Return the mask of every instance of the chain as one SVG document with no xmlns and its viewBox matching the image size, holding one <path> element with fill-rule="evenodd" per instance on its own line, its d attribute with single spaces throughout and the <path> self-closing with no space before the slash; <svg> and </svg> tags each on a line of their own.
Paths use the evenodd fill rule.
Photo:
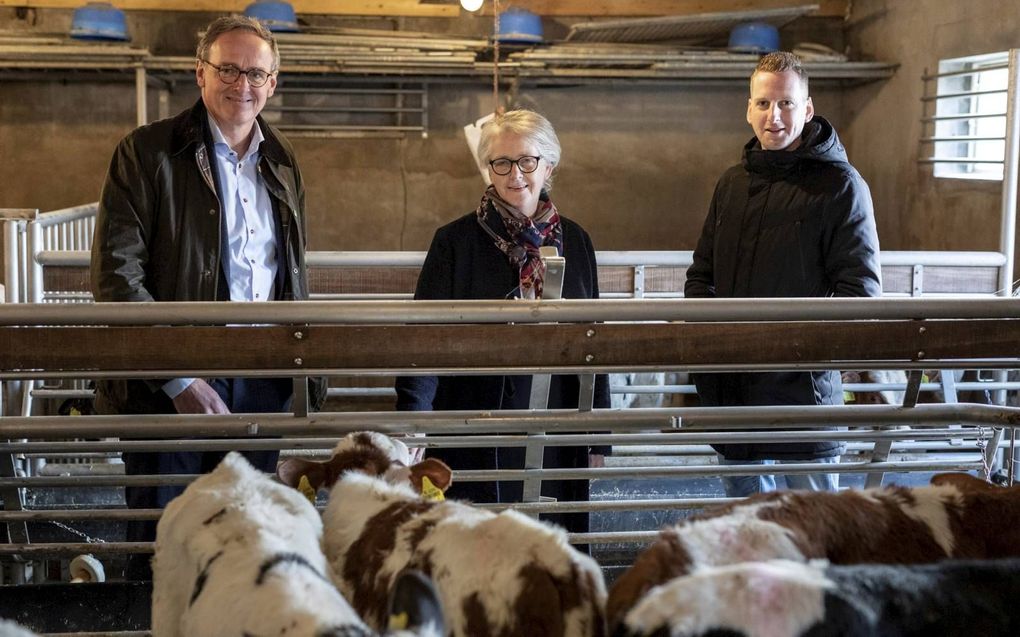
<svg viewBox="0 0 1020 637">
<path fill-rule="evenodd" d="M 988 482 L 992 483 L 992 477 L 991 464 L 987 452 L 987 448 L 990 436 L 988 429 L 982 426 L 978 426 L 978 436 L 976 441 L 976 445 L 979 451 L 982 464 L 983 475 Z"/>
<path fill-rule="evenodd" d="M 493 34 L 494 40 L 493 81 L 493 112 L 498 114 L 500 111 L 499 88 L 499 73 L 500 51 L 500 13 L 499 0 L 493 0 L 494 22 L 494 30 Z"/>
<path fill-rule="evenodd" d="M 79 530 L 57 521 L 49 520 L 50 523 L 83 539 L 88 543 L 106 543 L 106 541 L 100 538 L 94 538 Z"/>
</svg>

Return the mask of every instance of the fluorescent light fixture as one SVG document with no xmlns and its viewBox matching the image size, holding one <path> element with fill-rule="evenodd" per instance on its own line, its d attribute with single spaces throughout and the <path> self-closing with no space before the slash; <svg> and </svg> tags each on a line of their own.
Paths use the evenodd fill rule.
<svg viewBox="0 0 1020 637">
<path fill-rule="evenodd" d="M 484 0 L 460 0 L 460 5 L 466 10 L 472 12 L 479 10 L 483 4 Z"/>
</svg>

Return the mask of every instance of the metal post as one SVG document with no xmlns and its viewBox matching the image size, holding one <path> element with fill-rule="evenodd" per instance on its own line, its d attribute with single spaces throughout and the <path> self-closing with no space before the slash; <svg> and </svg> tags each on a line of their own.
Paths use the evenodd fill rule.
<svg viewBox="0 0 1020 637">
<path fill-rule="evenodd" d="M 37 255 L 44 250 L 44 233 L 46 229 L 36 222 L 28 223 L 27 232 L 28 243 L 27 264 L 28 284 L 26 298 L 27 303 L 42 303 L 44 286 L 42 265 L 37 261 Z"/>
<path fill-rule="evenodd" d="M 1006 133 L 1003 165 L 1002 210 L 1000 241 L 1000 250 L 1006 258 L 1000 274 L 999 290 L 1001 295 L 1010 297 L 1012 290 L 1015 250 L 1016 215 L 1018 188 L 1018 166 L 1020 166 L 1020 49 L 1011 49 L 1009 53 L 1009 75 L 1007 99 L 1007 129 Z"/>
<path fill-rule="evenodd" d="M 147 110 L 147 90 L 146 71 L 145 66 L 139 63 L 135 69 L 136 105 L 136 121 L 138 126 L 142 126 L 148 123 Z"/>
</svg>

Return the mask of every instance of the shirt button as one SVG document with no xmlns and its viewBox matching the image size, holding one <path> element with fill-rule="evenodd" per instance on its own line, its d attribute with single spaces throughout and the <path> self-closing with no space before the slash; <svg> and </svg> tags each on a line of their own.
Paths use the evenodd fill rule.
<svg viewBox="0 0 1020 637">
<path fill-rule="evenodd" d="M 242 199 L 244 203 L 247 203 L 248 201 L 248 199 L 246 198 L 244 198 Z"/>
<path fill-rule="evenodd" d="M 210 209 L 209 212 L 210 215 L 215 215 L 216 213 L 216 209 Z"/>
<path fill-rule="evenodd" d="M 292 271 L 293 274 L 296 275 L 299 273 L 299 269 L 295 267 Z"/>
<path fill-rule="evenodd" d="M 204 278 L 210 278 L 211 276 L 211 272 L 208 270 L 204 270 L 202 274 Z"/>
<path fill-rule="evenodd" d="M 255 298 L 260 298 L 260 294 L 256 293 L 255 296 Z"/>
<path fill-rule="evenodd" d="M 250 263 L 255 264 L 255 259 L 250 259 Z"/>
</svg>

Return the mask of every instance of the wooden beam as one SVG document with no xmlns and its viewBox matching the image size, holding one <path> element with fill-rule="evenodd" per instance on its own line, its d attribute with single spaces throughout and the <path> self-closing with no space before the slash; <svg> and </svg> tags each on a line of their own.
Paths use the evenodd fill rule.
<svg viewBox="0 0 1020 637">
<path fill-rule="evenodd" d="M 335 325 L 242 327 L 0 327 L 0 372 L 31 376 L 33 372 L 82 371 L 163 375 L 178 370 L 221 372 L 256 369 L 299 375 L 307 370 L 473 370 L 553 368 L 563 370 L 651 366 L 662 369 L 722 365 L 738 368 L 749 365 L 818 369 L 867 367 L 871 362 L 926 363 L 935 367 L 960 360 L 986 359 L 982 367 L 1016 366 L 1020 336 L 1020 319 L 971 320 L 690 323 L 412 325 Z M 534 347 L 534 343 L 556 343 L 555 347 Z"/>
<path fill-rule="evenodd" d="M 817 3 L 821 8 L 812 16 L 843 17 L 847 13 L 849 0 L 570 0 L 513 0 L 512 6 L 529 10 L 541 16 L 566 16 L 611 17 L 676 15 L 770 9 Z M 443 4 L 424 3 L 417 0 L 289 0 L 298 14 L 428 17 L 456 17 L 464 13 L 457 3 Z M 252 0 L 115 0 L 114 5 L 125 10 L 199 11 L 221 13 L 242 11 Z M 76 8 L 84 5 L 85 0 L 0 0 L 0 6 L 43 8 Z M 487 0 L 482 13 L 492 15 L 492 3 Z M 501 7 L 511 6 L 510 0 L 502 0 Z"/>
<path fill-rule="evenodd" d="M 819 10 L 808 15 L 828 17 L 845 17 L 850 0 L 639 0 L 511 0 L 500 0 L 500 7 L 511 6 L 528 10 L 542 16 L 638 17 L 672 15 L 690 15 L 706 13 L 760 10 L 792 7 L 818 3 Z M 482 10 L 491 15 L 491 3 L 487 1 Z"/>
<path fill-rule="evenodd" d="M 340 2 L 333 0 L 289 0 L 297 14 L 315 14 L 377 16 L 430 17 L 451 18 L 461 14 L 460 4 L 424 4 L 417 0 L 344 0 Z M 197 11 L 219 13 L 241 13 L 252 0 L 114 0 L 113 4 L 121 10 Z M 85 5 L 85 0 L 0 0 L 0 6 L 39 8 L 77 8 Z"/>
</svg>

